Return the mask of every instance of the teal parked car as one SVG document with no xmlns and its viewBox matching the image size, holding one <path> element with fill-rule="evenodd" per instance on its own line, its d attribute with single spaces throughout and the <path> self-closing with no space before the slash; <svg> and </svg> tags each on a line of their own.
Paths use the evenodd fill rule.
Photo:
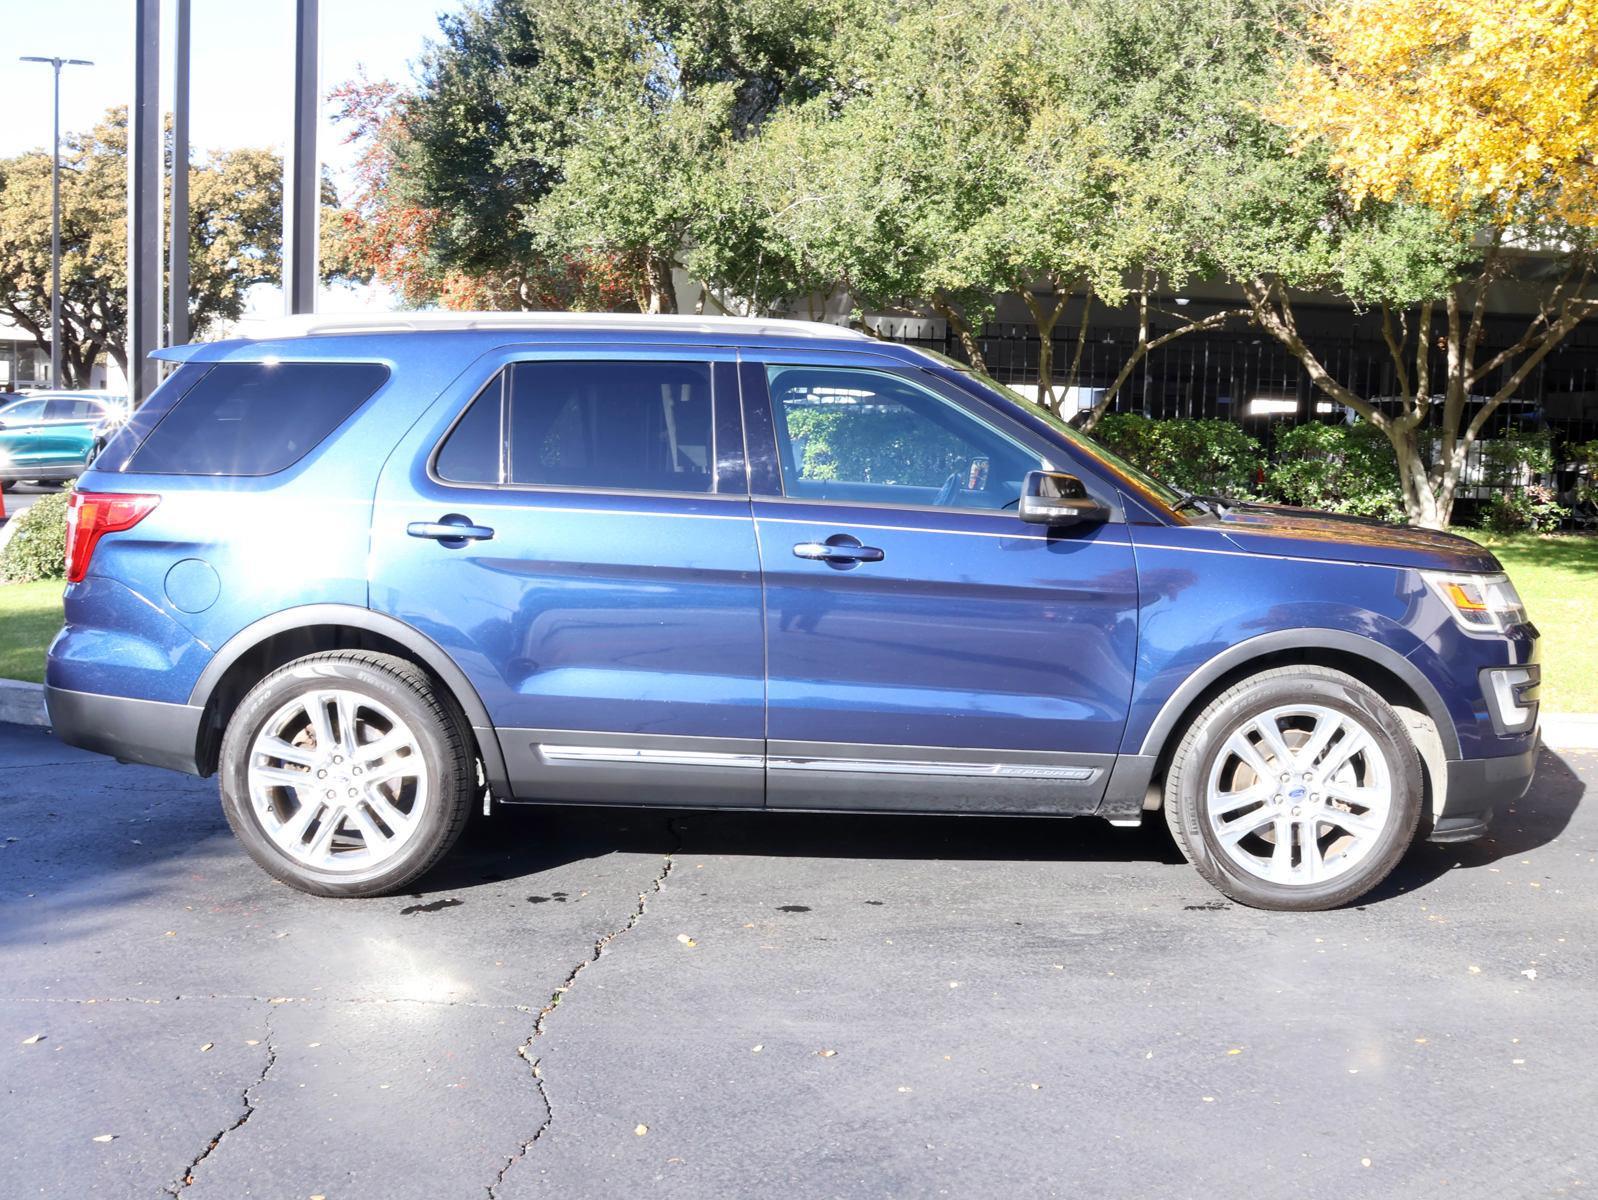
<svg viewBox="0 0 1598 1200">
<path fill-rule="evenodd" d="M 126 398 L 108 393 L 45 392 L 32 394 L 0 407 L 0 479 L 8 482 L 29 481 L 47 482 L 73 480 L 87 468 L 113 431 L 126 420 Z"/>
</svg>

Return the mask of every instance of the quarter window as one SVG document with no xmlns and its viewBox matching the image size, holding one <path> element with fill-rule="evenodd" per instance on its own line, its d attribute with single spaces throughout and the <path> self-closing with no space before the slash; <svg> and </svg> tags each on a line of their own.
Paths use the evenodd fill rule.
<svg viewBox="0 0 1598 1200">
<path fill-rule="evenodd" d="M 714 454 L 710 366 L 704 363 L 620 361 L 552 362 L 515 363 L 479 394 L 442 445 L 435 461 L 436 474 L 448 481 L 613 490 L 707 493 L 713 490 Z"/>
<path fill-rule="evenodd" d="M 282 471 L 304 457 L 376 391 L 389 376 L 386 366 L 366 363 L 222 363 L 209 368 L 170 407 L 133 454 L 127 469 L 133 473 L 228 476 L 262 476 Z"/>
<path fill-rule="evenodd" d="M 776 415 L 784 493 L 791 497 L 827 501 L 996 510 L 1015 507 L 1026 472 L 1039 468 L 1041 460 L 958 405 L 895 374 L 844 368 L 771 366 L 767 375 Z"/>
</svg>

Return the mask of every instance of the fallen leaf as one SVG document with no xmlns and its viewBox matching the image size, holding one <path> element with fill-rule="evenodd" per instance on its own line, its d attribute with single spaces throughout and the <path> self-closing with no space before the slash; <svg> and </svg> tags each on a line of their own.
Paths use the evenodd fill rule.
<svg viewBox="0 0 1598 1200">
<path fill-rule="evenodd" d="M 104 1134 L 95 1136 L 92 1140 L 97 1143 L 107 1143 L 111 1142 L 115 1139 L 116 1135 L 112 1134 Z"/>
<path fill-rule="evenodd" d="M 1243 1050 L 1240 1048 L 1232 1048 L 1227 1051 L 1227 1056 L 1233 1056 L 1242 1054 Z"/>
<path fill-rule="evenodd" d="M 22 1045 L 32 1045 L 42 1041 L 47 1034 L 39 1033 L 23 1039 Z"/>
<path fill-rule="evenodd" d="M 686 934 L 678 934 L 677 939 L 680 943 L 689 948 L 695 947 L 698 943 L 693 938 Z"/>
<path fill-rule="evenodd" d="M 819 1056 L 831 1058 L 836 1055 L 836 1051 L 832 1049 L 824 1049 L 819 1051 L 818 1052 Z"/>
<path fill-rule="evenodd" d="M 321 1042 L 313 1042 L 308 1044 L 308 1048 L 317 1048 L 321 1046 Z"/>
<path fill-rule="evenodd" d="M 1519 972 L 1525 977 L 1531 980 L 1535 980 L 1538 976 L 1535 968 L 1530 968 Z"/>
<path fill-rule="evenodd" d="M 1039 1083 L 1034 1082 L 1029 1084 L 1030 1090 L 1040 1090 L 1042 1085 Z"/>
<path fill-rule="evenodd" d="M 1476 965 L 1471 965 L 1468 969 L 1471 974 L 1481 974 L 1481 968 Z"/>
<path fill-rule="evenodd" d="M 763 1044 L 757 1044 L 751 1048 L 751 1053 L 760 1053 L 763 1049 Z"/>
<path fill-rule="evenodd" d="M 1215 1098 L 1211 1096 L 1203 1096 L 1202 1098 L 1203 1102 L 1210 1103 L 1214 1102 Z"/>
<path fill-rule="evenodd" d="M 1372 1160 L 1367 1157 L 1362 1157 L 1360 1161 L 1363 1167 L 1370 1167 L 1372 1164 Z"/>
<path fill-rule="evenodd" d="M 634 1131 L 635 1135 L 642 1137 L 648 1133 L 648 1126 L 641 1123 L 636 1125 Z"/>
<path fill-rule="evenodd" d="M 246 1045 L 255 1046 L 259 1044 L 259 1039 L 246 1039 Z"/>
<path fill-rule="evenodd" d="M 199 1047 L 201 1052 L 206 1052 L 214 1048 L 214 1043 L 208 1042 Z"/>
</svg>

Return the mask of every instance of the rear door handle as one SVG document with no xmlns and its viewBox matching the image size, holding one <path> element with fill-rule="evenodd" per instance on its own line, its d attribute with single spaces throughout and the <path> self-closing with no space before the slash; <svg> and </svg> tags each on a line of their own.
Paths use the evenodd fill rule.
<svg viewBox="0 0 1598 1200">
<path fill-rule="evenodd" d="M 459 514 L 448 514 L 436 522 L 412 522 L 407 527 L 408 536 L 435 540 L 447 546 L 452 544 L 456 549 L 470 541 L 488 540 L 494 537 L 495 532 L 492 528 L 474 524 L 467 518 Z"/>
<path fill-rule="evenodd" d="M 793 546 L 793 554 L 799 558 L 823 561 L 834 564 L 851 565 L 864 562 L 881 562 L 885 556 L 881 549 L 864 545 L 849 535 L 838 534 L 831 537 L 825 542 L 802 542 Z"/>
</svg>

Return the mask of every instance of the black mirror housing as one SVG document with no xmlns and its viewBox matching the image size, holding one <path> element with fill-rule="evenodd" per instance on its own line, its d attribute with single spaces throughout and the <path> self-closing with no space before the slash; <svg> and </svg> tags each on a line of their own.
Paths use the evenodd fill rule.
<svg viewBox="0 0 1598 1200">
<path fill-rule="evenodd" d="M 1090 496 L 1079 478 L 1067 473 L 1036 470 L 1028 473 L 1024 481 L 1018 511 L 1021 520 L 1054 528 L 1064 528 L 1107 521 L 1111 515 L 1109 507 Z"/>
</svg>

